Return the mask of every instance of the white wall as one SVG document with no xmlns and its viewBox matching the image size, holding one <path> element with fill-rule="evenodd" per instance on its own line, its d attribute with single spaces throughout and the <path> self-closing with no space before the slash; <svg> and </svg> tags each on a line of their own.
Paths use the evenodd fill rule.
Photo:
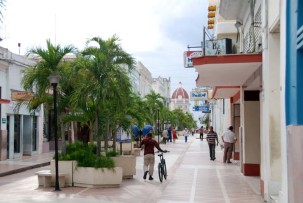
<svg viewBox="0 0 303 203">
<path fill-rule="evenodd" d="M 285 57 L 280 57 L 280 85 L 281 89 L 280 100 L 281 98 L 280 109 L 281 113 L 280 116 L 281 144 L 281 166 L 282 164 L 281 173 L 282 177 L 281 184 L 282 185 L 281 190 L 279 193 L 279 202 L 284 203 L 284 202 L 288 202 L 288 180 L 287 176 L 288 172 L 287 162 L 287 142 L 286 129 L 285 106 L 285 72 L 286 62 Z M 285 56 L 286 54 L 286 40 L 285 42 L 286 36 L 286 2 L 285 0 L 281 0 L 281 13 L 280 20 L 281 18 L 280 25 L 280 56 Z M 272 4 L 275 4 L 274 0 L 269 1 L 272 2 L 269 6 L 272 6 Z"/>
<path fill-rule="evenodd" d="M 280 0 L 267 0 L 263 2 L 268 2 L 268 13 L 271 15 L 268 15 L 268 27 L 271 28 L 273 24 L 275 24 L 276 21 L 280 20 Z"/>
</svg>

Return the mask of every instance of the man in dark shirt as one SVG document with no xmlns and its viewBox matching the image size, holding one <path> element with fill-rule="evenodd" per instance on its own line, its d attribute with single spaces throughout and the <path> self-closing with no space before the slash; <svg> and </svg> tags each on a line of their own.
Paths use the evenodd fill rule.
<svg viewBox="0 0 303 203">
<path fill-rule="evenodd" d="M 200 132 L 200 140 L 203 141 L 203 137 L 204 129 L 202 125 L 199 130 Z"/>
<path fill-rule="evenodd" d="M 210 129 L 207 135 L 207 140 L 209 147 L 210 156 L 210 160 L 214 160 L 213 161 L 216 159 L 215 154 L 216 140 L 217 142 L 217 147 L 218 145 L 218 137 L 216 132 L 214 131 L 213 130 L 213 126 L 210 126 Z"/>
<path fill-rule="evenodd" d="M 143 168 L 144 170 L 144 174 L 143 179 L 146 179 L 147 174 L 149 171 L 149 180 L 153 180 L 154 165 L 155 161 L 154 148 L 155 146 L 159 151 L 163 152 L 167 152 L 167 150 L 162 150 L 157 142 L 153 139 L 152 138 L 152 133 L 148 133 L 147 136 L 147 138 L 143 139 L 140 145 L 141 148 L 144 144 L 144 164 Z"/>
<path fill-rule="evenodd" d="M 172 129 L 173 128 L 169 127 L 168 132 L 168 142 L 172 142 Z"/>
</svg>

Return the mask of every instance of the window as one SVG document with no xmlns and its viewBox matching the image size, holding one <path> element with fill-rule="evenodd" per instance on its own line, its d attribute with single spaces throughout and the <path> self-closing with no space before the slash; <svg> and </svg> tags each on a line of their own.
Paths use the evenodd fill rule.
<svg viewBox="0 0 303 203">
<path fill-rule="evenodd" d="M 16 153 L 20 153 L 20 147 L 21 137 L 20 132 L 21 134 L 20 125 L 21 123 L 20 122 L 21 118 L 20 120 L 20 115 L 15 115 L 14 118 L 14 152 Z"/>
<path fill-rule="evenodd" d="M 35 116 L 33 116 L 33 125 L 32 140 L 32 149 L 33 151 L 37 151 L 37 129 L 38 131 L 37 126 L 37 117 Z"/>
</svg>

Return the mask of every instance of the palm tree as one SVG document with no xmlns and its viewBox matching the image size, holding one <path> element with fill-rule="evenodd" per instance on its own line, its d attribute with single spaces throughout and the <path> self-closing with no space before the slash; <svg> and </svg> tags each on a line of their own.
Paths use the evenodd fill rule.
<svg viewBox="0 0 303 203">
<path fill-rule="evenodd" d="M 93 113 L 95 117 L 94 123 L 95 129 L 95 133 L 97 137 L 97 154 L 100 155 L 101 143 L 101 135 L 104 135 L 106 146 L 107 148 L 107 139 L 110 129 L 110 125 L 114 123 L 113 119 L 116 112 L 122 108 L 127 100 L 126 98 L 130 91 L 130 84 L 129 79 L 126 75 L 126 71 L 122 70 L 122 65 L 127 65 L 129 70 L 132 70 L 134 65 L 134 59 L 127 53 L 126 53 L 118 43 L 119 39 L 115 35 L 107 40 L 104 40 L 99 37 L 95 37 L 87 41 L 87 47 L 82 51 L 77 63 L 79 73 L 86 79 L 78 82 L 74 96 L 79 100 L 85 102 L 91 102 L 94 107 L 94 111 Z"/>
<path fill-rule="evenodd" d="M 143 129 L 144 126 L 147 122 L 149 114 L 149 110 L 144 106 L 145 104 L 145 103 L 141 97 L 134 93 L 131 93 L 129 96 L 128 102 L 129 102 L 127 110 L 127 114 L 131 116 L 132 118 L 132 122 L 133 126 L 135 123 L 139 129 Z M 139 138 L 141 142 L 141 137 L 139 137 Z"/>
<path fill-rule="evenodd" d="M 163 129 L 165 126 L 165 124 L 169 124 L 171 121 L 171 111 L 165 106 L 164 106 L 161 111 L 160 116 L 161 121 Z"/>
<path fill-rule="evenodd" d="M 49 110 L 52 103 L 52 98 L 49 91 L 50 90 L 50 86 L 48 78 L 51 74 L 59 74 L 63 79 L 62 71 L 64 64 L 63 57 L 70 53 L 74 53 L 76 50 L 73 46 L 69 45 L 69 46 L 62 47 L 59 45 L 55 45 L 50 42 L 50 40 L 46 40 L 46 45 L 47 45 L 46 49 L 40 47 L 36 47 L 31 49 L 27 52 L 27 56 L 30 56 L 37 59 L 39 61 L 34 65 L 26 69 L 23 71 L 24 75 L 21 82 L 25 90 L 29 92 L 35 92 L 34 97 L 30 101 L 28 106 L 32 109 L 36 109 L 42 104 L 46 103 Z M 63 144 L 63 151 L 65 144 L 65 139 L 64 135 L 62 138 Z M 59 84 L 59 91 L 60 89 L 60 82 Z"/>
<path fill-rule="evenodd" d="M 184 126 L 185 126 L 187 121 L 186 122 L 186 117 L 182 110 L 180 109 L 176 109 L 172 111 L 173 116 L 172 117 L 172 122 L 173 126 L 179 127 L 177 128 L 180 130 L 182 130 Z"/>
<path fill-rule="evenodd" d="M 144 97 L 145 101 L 145 107 L 148 109 L 150 117 L 149 115 L 148 120 L 153 123 L 153 126 L 156 126 L 157 114 L 157 109 L 160 108 L 160 110 L 162 109 L 164 104 L 164 99 L 166 99 L 159 94 L 160 93 L 154 93 L 156 92 L 152 90 L 150 94 L 149 94 Z"/>
</svg>

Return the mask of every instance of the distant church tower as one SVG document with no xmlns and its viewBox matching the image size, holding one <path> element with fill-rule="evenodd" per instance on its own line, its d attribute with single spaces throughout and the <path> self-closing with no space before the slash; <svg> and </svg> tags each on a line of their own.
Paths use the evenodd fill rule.
<svg viewBox="0 0 303 203">
<path fill-rule="evenodd" d="M 173 92 L 170 105 L 170 110 L 179 109 L 181 109 L 185 114 L 185 112 L 189 112 L 190 105 L 189 96 L 186 90 L 182 88 L 182 84 L 183 83 L 179 82 L 179 87 Z"/>
</svg>

